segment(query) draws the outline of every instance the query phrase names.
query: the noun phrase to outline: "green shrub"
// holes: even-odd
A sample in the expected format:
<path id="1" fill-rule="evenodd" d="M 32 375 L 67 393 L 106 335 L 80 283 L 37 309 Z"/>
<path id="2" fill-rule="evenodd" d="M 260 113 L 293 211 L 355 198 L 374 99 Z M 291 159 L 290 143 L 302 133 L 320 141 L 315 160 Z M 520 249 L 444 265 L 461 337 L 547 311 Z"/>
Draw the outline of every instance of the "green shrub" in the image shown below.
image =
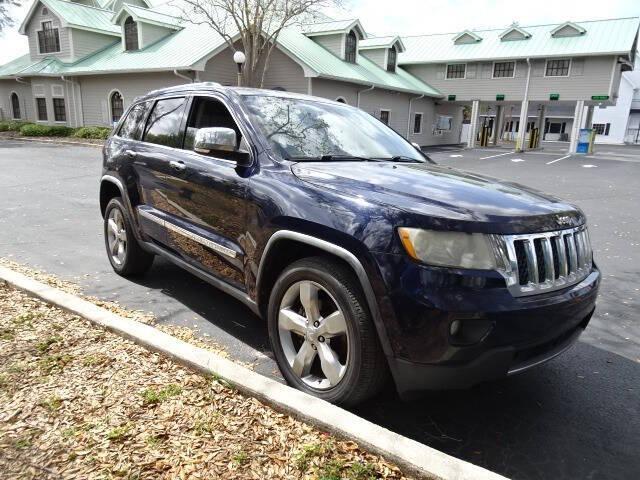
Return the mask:
<path id="1" fill-rule="evenodd" d="M 77 138 L 94 139 L 106 139 L 111 132 L 111 128 L 105 127 L 92 126 L 90 127 L 81 127 L 72 135 Z"/>
<path id="2" fill-rule="evenodd" d="M 13 131 L 18 131 L 22 128 L 21 127 L 27 124 L 29 124 L 29 122 L 22 121 L 18 120 L 12 120 L 8 121 L 4 121 L 0 122 L 0 132 Z"/>
<path id="3" fill-rule="evenodd" d="M 59 137 L 64 137 L 69 136 L 75 131 L 72 128 L 64 126 L 55 126 L 32 124 L 28 124 L 20 127 L 20 133 L 25 136 L 36 136 Z"/>

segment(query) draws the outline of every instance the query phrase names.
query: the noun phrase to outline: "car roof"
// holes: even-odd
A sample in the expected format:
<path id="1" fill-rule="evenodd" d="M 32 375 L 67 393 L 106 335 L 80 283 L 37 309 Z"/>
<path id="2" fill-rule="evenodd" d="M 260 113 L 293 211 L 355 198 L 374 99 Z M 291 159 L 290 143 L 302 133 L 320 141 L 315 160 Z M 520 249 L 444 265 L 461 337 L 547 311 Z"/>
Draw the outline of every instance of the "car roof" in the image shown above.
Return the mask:
<path id="1" fill-rule="evenodd" d="M 224 86 L 215 82 L 199 82 L 163 88 L 151 91 L 135 99 L 136 102 L 153 99 L 161 96 L 173 94 L 186 94 L 209 93 L 216 92 L 228 95 L 246 95 L 267 96 L 296 99 L 326 103 L 337 104 L 346 106 L 348 105 L 323 98 L 280 90 L 271 90 L 255 88 Z"/>

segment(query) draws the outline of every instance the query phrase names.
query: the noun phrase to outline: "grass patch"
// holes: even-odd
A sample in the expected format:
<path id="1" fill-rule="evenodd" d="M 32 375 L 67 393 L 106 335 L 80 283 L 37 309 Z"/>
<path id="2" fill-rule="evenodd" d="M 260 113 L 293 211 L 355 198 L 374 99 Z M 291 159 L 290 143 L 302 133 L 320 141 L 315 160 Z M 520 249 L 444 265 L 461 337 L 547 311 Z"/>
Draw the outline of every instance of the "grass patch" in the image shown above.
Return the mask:
<path id="1" fill-rule="evenodd" d="M 238 466 L 241 466 L 245 464 L 249 461 L 249 457 L 247 453 L 244 451 L 240 451 L 235 454 L 234 454 L 232 458 L 232 462 Z"/>
<path id="2" fill-rule="evenodd" d="M 56 395 L 51 395 L 53 396 L 49 397 L 40 403 L 40 405 L 46 408 L 50 411 L 52 412 L 57 410 L 61 407 L 62 403 L 62 399 Z"/>
<path id="3" fill-rule="evenodd" d="M 107 432 L 107 440 L 114 442 L 120 441 L 129 436 L 130 426 L 128 425 L 122 425 L 124 426 L 117 427 Z"/>
<path id="4" fill-rule="evenodd" d="M 15 331 L 12 329 L 4 327 L 5 328 L 0 328 L 0 340 L 10 341 L 14 339 L 15 337 Z"/>
<path id="5" fill-rule="evenodd" d="M 144 390 L 141 394 L 143 401 L 144 405 L 155 405 L 160 403 L 172 397 L 178 396 L 182 393 L 182 389 L 177 385 L 171 384 L 159 390 L 149 388 Z"/>
<path id="6" fill-rule="evenodd" d="M 343 461 L 339 460 L 332 460 L 327 463 L 323 465 L 319 472 L 318 477 L 319 480 L 342 480 L 342 471 L 345 465 Z"/>
<path id="7" fill-rule="evenodd" d="M 346 478 L 349 480 L 376 480 L 376 471 L 373 465 L 367 462 L 363 463 L 359 462 L 354 462 L 348 469 L 346 473 Z"/>
<path id="8" fill-rule="evenodd" d="M 53 344 L 58 343 L 62 340 L 62 338 L 58 336 L 52 336 L 54 337 L 49 337 L 44 340 L 45 341 L 39 342 L 36 346 L 36 347 L 39 353 L 46 353 Z"/>
<path id="9" fill-rule="evenodd" d="M 296 468 L 304 473 L 308 469 L 313 459 L 320 456 L 324 455 L 328 448 L 327 446 L 319 443 L 314 443 L 312 444 L 303 445 L 300 451 L 296 456 L 294 460 Z"/>
<path id="10" fill-rule="evenodd" d="M 55 371 L 60 371 L 74 358 L 70 355 L 66 354 L 55 354 L 53 355 L 47 355 L 40 360 L 39 360 L 38 364 L 44 374 L 48 375 Z"/>

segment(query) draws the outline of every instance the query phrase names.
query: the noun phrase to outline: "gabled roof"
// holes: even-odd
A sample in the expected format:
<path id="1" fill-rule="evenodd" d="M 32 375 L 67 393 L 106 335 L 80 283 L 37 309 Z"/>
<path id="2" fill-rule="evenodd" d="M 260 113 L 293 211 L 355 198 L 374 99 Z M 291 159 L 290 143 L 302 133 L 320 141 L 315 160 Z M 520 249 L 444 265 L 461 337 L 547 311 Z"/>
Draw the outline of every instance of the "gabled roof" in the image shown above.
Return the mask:
<path id="1" fill-rule="evenodd" d="M 89 6 L 64 0 L 35 0 L 31 6 L 18 31 L 22 34 L 26 34 L 26 28 L 35 10 L 40 4 L 44 5 L 60 18 L 61 23 L 63 27 L 71 27 L 111 35 L 115 35 L 120 36 L 120 28 L 110 23 L 112 12 L 109 10 Z"/>
<path id="2" fill-rule="evenodd" d="M 377 49 L 384 48 L 390 48 L 395 45 L 397 46 L 397 52 L 404 52 L 406 49 L 403 42 L 399 36 L 387 36 L 385 37 L 370 37 L 359 42 L 358 47 L 359 50 Z"/>
<path id="3" fill-rule="evenodd" d="M 566 56 L 623 55 L 628 56 L 634 53 L 635 41 L 640 23 L 640 19 L 634 17 L 617 19 L 580 22 L 580 26 L 589 32 L 584 35 L 569 37 L 554 37 L 550 34 L 559 24 L 521 27 L 531 34 L 531 38 L 526 41 L 504 42 L 499 38 L 504 29 L 476 31 L 475 33 L 483 37 L 483 41 L 471 44 L 455 45 L 451 40 L 451 34 L 443 34 L 403 37 L 407 51 L 399 55 L 399 64 L 443 63 L 451 61 L 484 61 L 500 59 L 548 58 Z"/>
<path id="4" fill-rule="evenodd" d="M 361 40 L 366 37 L 365 31 L 358 19 L 349 19 L 345 20 L 335 20 L 324 22 L 309 24 L 305 24 L 301 25 L 302 31 L 305 35 L 309 37 L 322 35 L 341 34 L 347 33 L 355 28 L 359 32 Z"/>
<path id="5" fill-rule="evenodd" d="M 167 28 L 174 29 L 181 28 L 181 24 L 180 19 L 156 11 L 141 7 L 125 3 L 118 12 L 113 15 L 112 20 L 113 24 L 119 25 L 123 14 L 129 15 L 137 22 L 149 23 Z"/>
<path id="6" fill-rule="evenodd" d="M 531 37 L 531 34 L 525 30 L 516 25 L 512 25 L 498 36 L 502 41 L 511 40 L 504 37 L 506 37 L 513 32 L 518 32 L 516 33 L 520 34 L 523 39 L 527 39 Z"/>
<path id="7" fill-rule="evenodd" d="M 576 35 L 581 35 L 585 33 L 586 33 L 586 29 L 581 26 L 569 21 L 566 22 L 558 26 L 551 31 L 551 36 L 555 36 L 562 30 L 566 28 L 568 28 L 573 29 L 576 33 Z"/>
<path id="8" fill-rule="evenodd" d="M 468 30 L 464 30 L 453 37 L 452 42 L 457 43 L 462 39 L 467 36 L 471 38 L 473 41 L 478 42 L 482 41 L 482 37 L 477 34 L 473 32 Z"/>

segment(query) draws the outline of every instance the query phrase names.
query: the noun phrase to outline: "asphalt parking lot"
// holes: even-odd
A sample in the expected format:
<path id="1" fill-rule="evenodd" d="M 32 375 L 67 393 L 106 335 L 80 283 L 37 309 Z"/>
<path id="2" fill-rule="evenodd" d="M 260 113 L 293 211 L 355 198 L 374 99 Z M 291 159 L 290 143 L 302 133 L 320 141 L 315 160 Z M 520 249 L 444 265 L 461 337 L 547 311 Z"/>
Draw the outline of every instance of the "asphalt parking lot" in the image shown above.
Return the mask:
<path id="1" fill-rule="evenodd" d="M 640 195 L 640 147 L 599 147 L 596 155 L 587 157 L 565 156 L 562 145 L 548 144 L 543 151 L 520 154 L 504 149 L 465 150 L 444 148 L 432 149 L 430 155 L 440 163 L 522 183 L 577 203 L 588 216 L 596 260 L 604 275 L 597 313 L 578 345 L 554 361 L 522 375 L 465 391 L 433 394 L 404 405 L 391 392 L 358 408 L 356 412 L 384 426 L 453 455 L 516 479 L 637 478 L 640 467 L 640 306 L 640 226 L 637 220 Z M 278 378 L 277 369 L 270 356 L 265 325 L 241 304 L 167 262 L 157 261 L 148 275 L 134 283 L 114 275 L 105 256 L 97 194 L 101 166 L 99 149 L 93 148 L 0 140 L 0 256 L 45 270 L 81 284 L 88 294 L 119 301 L 127 307 L 153 311 L 160 321 L 194 327 L 226 348 L 232 358 L 255 366 L 256 371 Z"/>

